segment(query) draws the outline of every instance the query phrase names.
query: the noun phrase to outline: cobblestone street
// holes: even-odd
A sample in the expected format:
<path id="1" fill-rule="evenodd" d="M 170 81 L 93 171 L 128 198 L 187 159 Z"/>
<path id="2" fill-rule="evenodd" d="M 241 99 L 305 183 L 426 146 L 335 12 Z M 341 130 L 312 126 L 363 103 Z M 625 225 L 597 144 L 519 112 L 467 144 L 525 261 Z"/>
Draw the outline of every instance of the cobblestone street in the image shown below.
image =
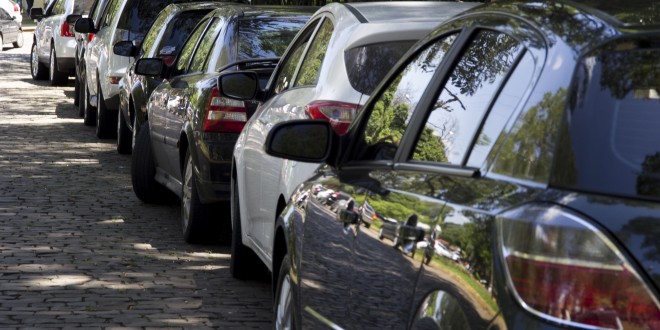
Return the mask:
<path id="1" fill-rule="evenodd" d="M 2 258 L 0 266 L 0 328 L 113 328 L 201 328 L 242 329 L 271 327 L 271 286 L 267 280 L 242 282 L 232 278 L 229 272 L 229 246 L 188 245 L 182 240 L 178 205 L 162 206 L 144 204 L 134 196 L 130 178 L 130 156 L 117 154 L 114 140 L 98 140 L 92 127 L 84 126 L 73 103 L 73 79 L 67 87 L 50 87 L 47 81 L 33 81 L 30 75 L 29 54 L 33 35 L 26 31 L 24 48 L 18 49 L 6 48 L 0 55 L 0 247 Z"/>

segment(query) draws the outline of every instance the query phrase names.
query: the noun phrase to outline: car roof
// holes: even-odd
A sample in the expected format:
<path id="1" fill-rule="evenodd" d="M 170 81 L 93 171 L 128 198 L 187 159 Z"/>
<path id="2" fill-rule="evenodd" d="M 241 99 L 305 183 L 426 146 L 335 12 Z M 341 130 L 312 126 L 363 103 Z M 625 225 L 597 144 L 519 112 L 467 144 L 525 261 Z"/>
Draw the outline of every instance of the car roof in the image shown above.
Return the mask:
<path id="1" fill-rule="evenodd" d="M 465 10 L 475 7 L 479 3 L 445 2 L 413 1 L 396 1 L 392 2 L 372 2 L 339 4 L 335 3 L 335 5 L 342 6 L 349 10 L 364 23 L 390 22 L 395 21 L 408 22 L 433 21 L 440 22 Z"/>
<path id="2" fill-rule="evenodd" d="M 239 3 L 222 3 L 223 5 L 208 15 L 221 16 L 234 15 L 243 17 L 264 18 L 271 17 L 294 16 L 298 16 L 302 15 L 311 16 L 317 9 L 316 7 L 302 6 L 291 6 L 247 5 Z"/>

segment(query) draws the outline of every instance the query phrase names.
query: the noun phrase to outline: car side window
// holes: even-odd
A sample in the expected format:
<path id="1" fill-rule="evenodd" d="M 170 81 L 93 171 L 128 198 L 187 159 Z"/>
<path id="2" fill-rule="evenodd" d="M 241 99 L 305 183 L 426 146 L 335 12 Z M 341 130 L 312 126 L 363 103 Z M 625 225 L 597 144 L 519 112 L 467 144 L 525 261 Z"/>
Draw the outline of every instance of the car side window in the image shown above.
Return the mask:
<path id="1" fill-rule="evenodd" d="M 169 15 L 159 15 L 154 22 L 142 41 L 140 53 L 145 54 L 151 49 L 154 43 L 157 39 L 157 37 L 165 27 L 165 24 L 167 20 Z"/>
<path id="2" fill-rule="evenodd" d="M 189 68 L 188 73 L 199 72 L 204 72 L 207 59 L 211 51 L 217 36 L 223 25 L 224 25 L 225 19 L 214 19 L 204 34 L 194 51 L 194 55 Z"/>
<path id="3" fill-rule="evenodd" d="M 457 37 L 457 34 L 451 34 L 429 44 L 414 57 L 389 84 L 387 88 L 379 95 L 373 104 L 368 120 L 357 150 L 356 159 L 363 160 L 392 160 L 402 138 L 411 116 L 434 74 Z"/>
<path id="4" fill-rule="evenodd" d="M 121 6 L 123 1 L 119 0 L 110 0 L 110 1 L 104 10 L 101 21 L 99 25 L 99 29 L 109 26 L 117 15 L 119 15 L 119 10 Z"/>
<path id="5" fill-rule="evenodd" d="M 513 38 L 499 32 L 487 30 L 480 30 L 462 55 L 442 89 L 437 100 L 432 106 L 424 128 L 419 132 L 412 156 L 413 161 L 448 163 L 454 165 L 462 165 L 484 118 L 508 73 L 524 49 L 522 45 Z"/>
<path id="6" fill-rule="evenodd" d="M 202 34 L 205 30 L 208 24 L 208 19 L 206 19 L 201 21 L 183 46 L 175 65 L 175 70 L 172 75 L 178 75 L 186 71 L 191 58 L 192 58 L 195 47 L 197 45 L 198 41 Z"/>
<path id="7" fill-rule="evenodd" d="M 65 13 L 66 11 L 65 4 L 66 6 L 66 0 L 56 0 L 51 13 L 53 15 L 60 15 Z"/>
<path id="8" fill-rule="evenodd" d="M 321 66 L 325 57 L 329 43 L 334 27 L 330 19 L 324 19 L 307 52 L 301 66 L 295 82 L 294 86 L 316 85 L 320 72 Z"/>
<path id="9" fill-rule="evenodd" d="M 290 88 L 296 69 L 314 31 L 318 24 L 318 20 L 315 24 L 311 24 L 302 32 L 295 45 L 288 52 L 288 54 L 281 64 L 282 69 L 279 72 L 276 78 L 273 93 L 278 94 Z"/>

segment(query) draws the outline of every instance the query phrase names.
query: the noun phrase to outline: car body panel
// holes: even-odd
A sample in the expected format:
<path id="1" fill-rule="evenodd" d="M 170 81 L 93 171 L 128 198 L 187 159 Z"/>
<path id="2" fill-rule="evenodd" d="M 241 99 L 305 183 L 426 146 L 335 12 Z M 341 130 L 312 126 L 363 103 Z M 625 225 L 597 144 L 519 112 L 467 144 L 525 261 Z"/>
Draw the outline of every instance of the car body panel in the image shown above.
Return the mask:
<path id="1" fill-rule="evenodd" d="M 0 34 L 2 34 L 2 39 L 4 44 L 7 44 L 19 41 L 19 34 L 23 34 L 20 26 L 15 19 L 11 18 L 11 15 L 7 13 L 3 8 L 0 12 Z M 4 45 L 0 45 L 1 48 Z"/>

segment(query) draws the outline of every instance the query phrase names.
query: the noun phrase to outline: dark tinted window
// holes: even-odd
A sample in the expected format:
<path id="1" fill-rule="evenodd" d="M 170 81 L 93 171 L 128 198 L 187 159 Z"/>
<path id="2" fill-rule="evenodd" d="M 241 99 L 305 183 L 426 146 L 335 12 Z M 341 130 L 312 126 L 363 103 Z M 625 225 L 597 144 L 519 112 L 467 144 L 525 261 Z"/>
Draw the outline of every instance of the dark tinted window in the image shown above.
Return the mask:
<path id="1" fill-rule="evenodd" d="M 180 55 L 177 60 L 175 67 L 175 71 L 171 74 L 176 75 L 183 73 L 186 70 L 193 55 L 194 50 L 197 43 L 202 34 L 205 30 L 208 24 L 208 18 L 197 25 L 195 29 L 191 35 L 187 40 L 183 46 Z"/>
<path id="2" fill-rule="evenodd" d="M 412 114 L 433 76 L 456 38 L 456 35 L 451 35 L 432 43 L 413 58 L 410 62 L 382 93 L 373 104 L 370 117 L 367 123 L 363 137 L 364 149 L 358 150 L 357 159 L 364 160 L 393 160 L 395 152 L 399 145 Z"/>
<path id="3" fill-rule="evenodd" d="M 285 57 L 279 65 L 280 67 L 273 91 L 277 94 L 291 87 L 292 80 L 303 53 L 309 42 L 311 36 L 317 24 L 310 24 L 302 33 L 300 37 L 297 40 L 295 46 L 288 51 L 286 59 Z"/>
<path id="4" fill-rule="evenodd" d="M 73 13 L 76 14 L 88 14 L 93 4 L 93 1 L 89 0 L 75 0 L 74 4 Z"/>
<path id="5" fill-rule="evenodd" d="M 306 54 L 295 81 L 294 86 L 315 85 L 318 80 L 320 69 L 324 59 L 334 27 L 331 21 L 326 18 L 316 34 Z"/>
<path id="6" fill-rule="evenodd" d="M 118 25 L 119 29 L 127 30 L 134 34 L 134 38 L 137 40 L 142 40 L 145 34 L 151 26 L 162 9 L 163 9 L 169 4 L 173 2 L 173 0 L 127 0 L 126 6 L 119 20 Z"/>
<path id="7" fill-rule="evenodd" d="M 195 53 L 190 66 L 188 72 L 205 72 L 205 67 L 206 61 L 210 53 L 216 38 L 222 26 L 224 19 L 214 19 L 208 28 L 194 51 Z"/>
<path id="8" fill-rule="evenodd" d="M 248 19 L 243 19 L 239 21 L 238 42 L 238 60 L 257 58 L 269 58 L 281 56 L 302 26 L 306 23 L 307 17 L 298 18 L 296 17 L 281 17 L 283 18 L 261 19 L 254 18 Z"/>
<path id="9" fill-rule="evenodd" d="M 10 20 L 11 18 L 11 17 L 4 9 L 0 8 L 0 19 L 6 20 Z"/>
<path id="10" fill-rule="evenodd" d="M 441 91 L 439 96 L 432 108 L 425 127 L 420 134 L 414 150 L 413 160 L 448 163 L 458 165 L 462 165 L 465 156 L 471 146 L 485 114 L 504 80 L 523 48 L 516 40 L 498 32 L 484 30 L 479 32 L 461 58 Z"/>
<path id="11" fill-rule="evenodd" d="M 623 42 L 615 46 L 622 50 L 603 51 L 583 60 L 577 71 L 568 119 L 560 134 L 558 154 L 554 164 L 557 171 L 553 178 L 554 184 L 602 193 L 660 198 L 660 82 L 659 49 L 649 49 L 631 42 Z"/>
<path id="12" fill-rule="evenodd" d="M 357 47 L 345 51 L 344 57 L 346 70 L 350 83 L 354 89 L 364 94 L 371 94 L 375 88 L 399 59 L 412 45 L 415 41 L 401 41 L 397 42 L 380 43 Z"/>
<path id="13" fill-rule="evenodd" d="M 168 23 L 163 38 L 157 47 L 156 52 L 153 56 L 160 57 L 166 59 L 166 63 L 171 58 L 175 58 L 180 50 L 184 42 L 189 36 L 196 25 L 209 11 L 207 10 L 197 10 L 195 11 L 189 11 L 179 14 Z"/>

